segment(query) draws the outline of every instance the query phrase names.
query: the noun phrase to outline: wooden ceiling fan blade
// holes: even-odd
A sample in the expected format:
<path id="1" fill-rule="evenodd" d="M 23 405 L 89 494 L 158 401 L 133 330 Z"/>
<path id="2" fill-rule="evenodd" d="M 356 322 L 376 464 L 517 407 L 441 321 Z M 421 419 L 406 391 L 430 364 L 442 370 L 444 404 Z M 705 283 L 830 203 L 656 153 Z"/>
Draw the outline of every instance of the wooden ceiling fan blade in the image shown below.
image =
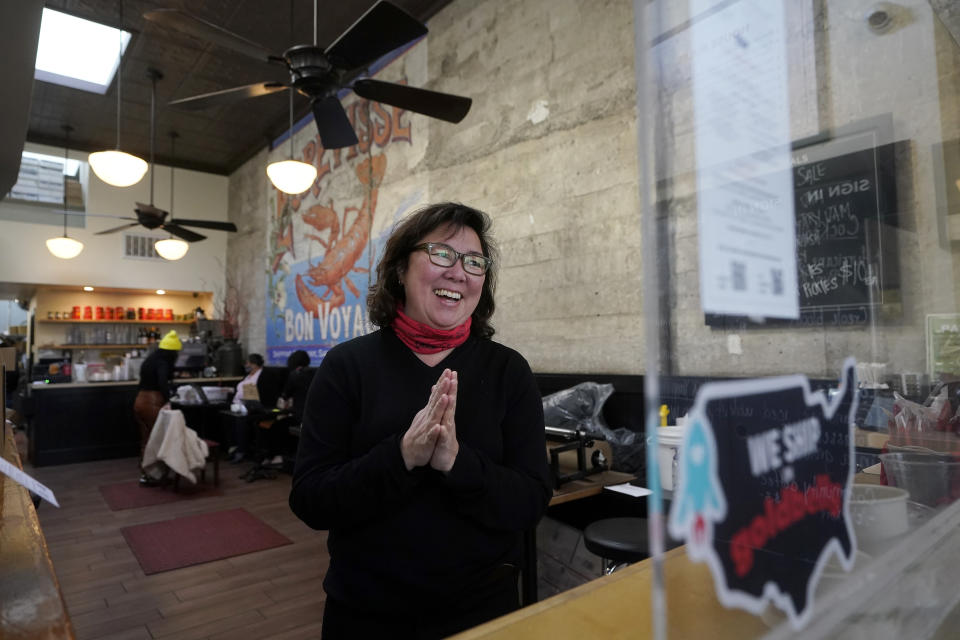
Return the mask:
<path id="1" fill-rule="evenodd" d="M 398 7 L 388 2 L 382 0 L 374 5 L 332 43 L 325 52 L 336 66 L 346 69 L 353 69 L 367 66 L 381 57 L 403 45 L 420 38 L 428 32 L 427 27 Z"/>
<path id="2" fill-rule="evenodd" d="M 134 227 L 140 226 L 140 222 L 134 222 L 132 223 L 126 224 L 115 227 L 102 231 L 94 233 L 93 235 L 102 235 L 111 234 L 122 230 L 127 229 Z"/>
<path id="3" fill-rule="evenodd" d="M 195 242 L 203 240 L 207 237 L 206 236 L 199 234 L 173 223 L 169 223 L 162 225 L 162 229 L 188 242 Z"/>
<path id="4" fill-rule="evenodd" d="M 270 94 L 287 89 L 287 85 L 280 82 L 261 82 L 188 97 L 171 101 L 166 104 L 172 107 L 193 110 L 201 110 L 214 107 L 233 104 L 242 100 Z"/>
<path id="5" fill-rule="evenodd" d="M 354 83 L 353 90 L 362 97 L 454 123 L 460 122 L 468 113 L 473 101 L 470 98 L 371 79 L 361 79 Z"/>
<path id="6" fill-rule="evenodd" d="M 71 210 L 69 209 L 65 211 L 61 208 L 57 209 L 50 209 L 49 212 L 56 215 L 64 215 L 80 217 L 90 217 L 109 218 L 121 220 L 136 220 L 136 218 L 128 216 L 123 216 L 93 212 L 76 210 Z"/>
<path id="7" fill-rule="evenodd" d="M 325 149 L 331 149 L 347 147 L 357 144 L 358 140 L 355 132 L 342 105 L 337 97 L 333 95 L 322 99 L 315 99 L 312 104 L 312 109 L 322 144 Z"/>
<path id="8" fill-rule="evenodd" d="M 262 61 L 272 62 L 282 59 L 264 46 L 180 9 L 170 8 L 163 8 L 145 12 L 143 17 L 151 21 L 184 34 L 189 35 L 205 42 L 212 42 L 220 46 Z"/>
<path id="9" fill-rule="evenodd" d="M 235 224 L 231 222 L 204 220 L 197 220 L 177 218 L 171 219 L 170 224 L 173 224 L 218 230 L 234 232 L 238 230 Z"/>

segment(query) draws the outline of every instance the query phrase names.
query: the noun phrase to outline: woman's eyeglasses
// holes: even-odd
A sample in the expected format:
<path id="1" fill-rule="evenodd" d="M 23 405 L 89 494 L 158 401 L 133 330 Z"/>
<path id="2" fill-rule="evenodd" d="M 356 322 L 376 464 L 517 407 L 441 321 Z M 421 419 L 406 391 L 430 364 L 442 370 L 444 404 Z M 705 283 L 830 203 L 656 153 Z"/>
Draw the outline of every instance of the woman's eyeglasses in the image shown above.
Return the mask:
<path id="1" fill-rule="evenodd" d="M 413 251 L 424 250 L 433 264 L 443 267 L 452 267 L 459 260 L 461 260 L 464 271 L 473 275 L 484 275 L 492 263 L 491 259 L 477 253 L 460 253 L 448 245 L 442 243 L 428 242 L 413 247 Z"/>

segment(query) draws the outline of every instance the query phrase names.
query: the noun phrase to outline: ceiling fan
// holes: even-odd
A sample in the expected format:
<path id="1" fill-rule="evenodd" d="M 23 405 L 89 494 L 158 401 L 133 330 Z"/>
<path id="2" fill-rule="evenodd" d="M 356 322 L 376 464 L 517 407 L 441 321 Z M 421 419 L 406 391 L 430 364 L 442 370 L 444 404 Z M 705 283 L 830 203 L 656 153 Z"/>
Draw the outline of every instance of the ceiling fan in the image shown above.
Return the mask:
<path id="1" fill-rule="evenodd" d="M 199 110 L 288 89 L 295 90 L 311 99 L 311 107 L 323 146 L 330 149 L 352 146 L 359 140 L 337 95 L 341 90 L 351 89 L 361 97 L 454 123 L 462 121 L 473 103 L 470 98 L 362 77 L 372 63 L 388 53 L 425 35 L 428 28 L 400 8 L 384 0 L 378 1 L 330 45 L 324 49 L 317 46 L 317 0 L 314 0 L 314 44 L 294 45 L 278 56 L 261 45 L 179 9 L 158 9 L 144 13 L 145 18 L 158 24 L 259 60 L 285 65 L 289 75 L 288 82 L 261 82 L 171 101 L 168 106 Z"/>
<path id="2" fill-rule="evenodd" d="M 136 218 L 119 216 L 108 216 L 124 220 L 133 220 L 135 221 L 95 233 L 94 235 L 104 235 L 113 233 L 136 226 L 142 226 L 150 230 L 159 228 L 188 242 L 194 242 L 205 240 L 205 236 L 186 228 L 186 226 L 235 232 L 237 228 L 234 223 L 218 221 L 175 218 L 171 217 L 167 221 L 168 212 L 153 205 L 154 171 L 155 167 L 153 155 L 154 138 L 155 104 L 156 81 L 162 77 L 162 73 L 155 69 L 148 69 L 148 74 L 152 82 L 151 100 L 150 147 L 150 204 L 137 202 L 135 209 Z M 171 209 L 173 194 L 172 190 L 173 178 L 171 173 Z"/>

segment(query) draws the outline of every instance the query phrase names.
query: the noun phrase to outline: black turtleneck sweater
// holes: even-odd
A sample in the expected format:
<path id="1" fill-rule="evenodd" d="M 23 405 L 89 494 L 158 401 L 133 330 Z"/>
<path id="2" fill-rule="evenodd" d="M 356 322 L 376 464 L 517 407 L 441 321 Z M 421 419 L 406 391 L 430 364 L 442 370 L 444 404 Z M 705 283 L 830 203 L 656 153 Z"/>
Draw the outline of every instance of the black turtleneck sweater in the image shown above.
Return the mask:
<path id="1" fill-rule="evenodd" d="M 527 362 L 517 352 L 492 341 L 471 336 L 435 367 L 427 366 L 387 328 L 331 348 L 318 369 L 308 395 L 290 500 L 292 511 L 313 529 L 329 529 L 328 546 L 332 560 L 323 585 L 329 595 L 364 611 L 408 613 L 444 609 L 466 598 L 501 563 L 520 564 L 521 532 L 534 526 L 543 514 L 553 490 L 546 455 L 541 397 Z M 458 373 L 456 424 L 459 452 L 453 467 L 447 476 L 425 466 L 407 472 L 400 451 L 400 439 L 446 367 Z"/>

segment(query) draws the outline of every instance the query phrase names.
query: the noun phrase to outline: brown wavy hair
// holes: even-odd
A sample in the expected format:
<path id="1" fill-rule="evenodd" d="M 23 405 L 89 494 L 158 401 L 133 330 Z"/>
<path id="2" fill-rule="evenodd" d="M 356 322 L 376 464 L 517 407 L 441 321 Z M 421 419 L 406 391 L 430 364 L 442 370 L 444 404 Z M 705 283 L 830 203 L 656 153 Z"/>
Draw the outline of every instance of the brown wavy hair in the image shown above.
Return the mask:
<path id="1" fill-rule="evenodd" d="M 400 222 L 387 240 L 382 257 L 377 267 L 377 279 L 370 287 L 367 299 L 367 307 L 371 322 L 378 327 L 389 327 L 397 314 L 398 303 L 405 302 L 405 292 L 400 283 L 401 273 L 407 268 L 409 257 L 414 247 L 422 242 L 423 238 L 438 227 L 449 225 L 457 231 L 464 227 L 472 229 L 479 238 L 483 255 L 492 260 L 484 281 L 477 306 L 472 314 L 471 334 L 483 338 L 491 338 L 495 331 L 489 321 L 495 310 L 494 294 L 496 283 L 499 253 L 490 234 L 492 221 L 486 213 L 459 203 L 445 202 L 426 206 Z"/>

